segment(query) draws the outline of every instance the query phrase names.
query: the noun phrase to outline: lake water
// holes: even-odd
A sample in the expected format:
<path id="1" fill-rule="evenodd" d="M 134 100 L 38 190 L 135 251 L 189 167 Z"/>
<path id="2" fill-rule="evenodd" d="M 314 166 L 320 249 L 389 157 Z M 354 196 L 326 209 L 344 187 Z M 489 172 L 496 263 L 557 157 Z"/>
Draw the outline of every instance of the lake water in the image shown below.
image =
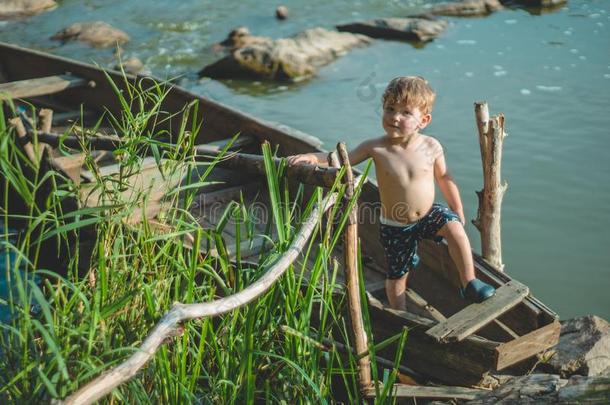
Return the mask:
<path id="1" fill-rule="evenodd" d="M 441 37 L 419 49 L 405 43 L 380 40 L 365 48 L 358 49 L 320 70 L 316 78 L 294 85 L 258 82 L 198 80 L 195 72 L 218 57 L 209 46 L 223 39 L 234 26 L 247 25 L 253 34 L 275 37 L 288 36 L 304 29 L 378 17 L 405 16 L 422 10 L 425 1 L 335 1 L 285 2 L 292 16 L 283 23 L 274 19 L 275 2 L 266 0 L 248 3 L 232 0 L 221 2 L 199 0 L 142 2 L 133 0 L 63 0 L 57 10 L 22 21 L 0 23 L 0 39 L 105 66 L 113 66 L 113 50 L 90 49 L 78 43 L 62 45 L 47 38 L 74 21 L 104 20 L 128 32 L 132 41 L 124 46 L 124 55 L 139 57 L 158 77 L 180 77 L 181 86 L 263 118 L 278 121 L 317 136 L 331 149 L 341 139 L 351 146 L 380 133 L 379 112 L 381 91 L 391 78 L 401 75 L 421 75 L 427 78 L 438 93 L 432 124 L 425 130 L 443 142 L 449 165 L 460 187 L 467 217 L 475 217 L 477 203 L 474 191 L 482 187 L 482 175 L 472 102 L 488 100 L 492 114 L 505 113 L 508 136 L 504 145 L 503 176 L 510 186 L 503 202 L 503 252 L 507 272 L 530 286 L 531 291 L 565 318 L 592 313 L 610 319 L 610 267 L 607 254 L 610 244 L 610 161 L 610 4 L 607 0 L 569 1 L 566 6 L 547 13 L 534 13 L 521 9 L 508 9 L 484 18 L 448 18 L 451 24 Z M 479 244 L 477 231 L 469 224 L 467 230 L 476 248 Z"/>

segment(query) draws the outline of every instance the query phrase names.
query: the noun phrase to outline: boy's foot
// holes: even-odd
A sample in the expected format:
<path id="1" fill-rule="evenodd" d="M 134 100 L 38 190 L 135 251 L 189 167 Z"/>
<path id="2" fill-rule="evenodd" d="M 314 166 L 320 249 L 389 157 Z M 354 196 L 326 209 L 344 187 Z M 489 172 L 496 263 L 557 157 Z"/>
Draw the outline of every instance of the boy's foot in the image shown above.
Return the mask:
<path id="1" fill-rule="evenodd" d="M 496 291 L 494 287 L 480 280 L 475 278 L 469 282 L 465 288 L 461 288 L 460 293 L 461 297 L 468 300 L 473 302 L 480 303 L 486 300 L 495 294 Z"/>

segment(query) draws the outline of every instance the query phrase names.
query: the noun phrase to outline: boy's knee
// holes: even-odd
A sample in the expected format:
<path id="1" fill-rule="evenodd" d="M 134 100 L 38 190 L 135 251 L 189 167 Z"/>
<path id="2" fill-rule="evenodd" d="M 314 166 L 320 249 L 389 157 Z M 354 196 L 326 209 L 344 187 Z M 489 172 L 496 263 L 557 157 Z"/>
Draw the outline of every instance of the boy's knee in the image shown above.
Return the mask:
<path id="1" fill-rule="evenodd" d="M 455 240 L 459 240 L 467 237 L 463 226 L 460 222 L 456 221 L 450 221 L 441 228 L 441 232 L 439 232 L 442 236 L 448 239 Z"/>

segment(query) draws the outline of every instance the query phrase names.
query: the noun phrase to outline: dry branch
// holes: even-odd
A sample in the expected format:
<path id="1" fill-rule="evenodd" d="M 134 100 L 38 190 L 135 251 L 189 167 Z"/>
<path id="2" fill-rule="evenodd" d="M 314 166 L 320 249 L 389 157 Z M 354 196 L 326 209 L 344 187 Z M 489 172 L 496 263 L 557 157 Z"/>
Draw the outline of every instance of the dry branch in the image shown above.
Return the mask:
<path id="1" fill-rule="evenodd" d="M 354 337 L 354 345 L 358 356 L 362 355 L 368 351 L 368 345 L 366 332 L 365 332 L 360 299 L 360 293 L 358 271 L 358 223 L 357 219 L 358 211 L 358 207 L 355 203 L 350 212 L 344 235 L 345 273 L 350 319 Z M 354 179 L 345 144 L 340 142 L 337 147 L 340 162 L 346 169 L 346 175 L 347 187 L 345 197 L 347 202 L 353 198 L 354 190 Z M 363 356 L 358 360 L 359 370 L 359 381 L 362 391 L 371 386 L 371 377 L 370 360 L 368 356 Z"/>
<path id="2" fill-rule="evenodd" d="M 481 234 L 481 249 L 483 258 L 498 269 L 503 270 L 501 247 L 501 208 L 502 200 L 507 188 L 507 183 L 501 180 L 501 164 L 503 140 L 506 136 L 504 130 L 504 116 L 501 114 L 490 119 L 487 103 L 478 101 L 475 105 L 475 113 L 479 137 L 484 179 L 484 185 L 482 190 L 477 192 L 479 205 L 476 219 L 472 221 Z"/>
<path id="3" fill-rule="evenodd" d="M 321 203 L 317 205 L 300 229 L 287 251 L 272 264 L 261 278 L 245 289 L 233 295 L 207 303 L 191 304 L 176 303 L 168 313 L 164 315 L 134 354 L 121 364 L 96 378 L 65 399 L 62 404 L 91 404 L 109 393 L 119 385 L 129 380 L 151 359 L 162 344 L 170 337 L 175 335 L 181 323 L 189 320 L 220 315 L 245 305 L 254 300 L 270 289 L 273 284 L 296 259 L 313 232 L 322 213 L 329 209 L 336 201 L 337 195 L 333 193 L 326 196 Z"/>

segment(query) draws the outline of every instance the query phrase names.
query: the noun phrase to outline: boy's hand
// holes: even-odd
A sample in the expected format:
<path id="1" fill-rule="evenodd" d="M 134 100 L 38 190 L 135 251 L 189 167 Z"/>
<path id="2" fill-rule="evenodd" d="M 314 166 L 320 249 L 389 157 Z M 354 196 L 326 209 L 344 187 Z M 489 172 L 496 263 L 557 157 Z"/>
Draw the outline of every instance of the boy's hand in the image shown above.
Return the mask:
<path id="1" fill-rule="evenodd" d="M 288 165 L 293 166 L 293 165 L 304 164 L 316 165 L 318 164 L 318 160 L 315 155 L 311 154 L 300 154 L 298 155 L 294 155 L 287 157 L 287 161 Z"/>

